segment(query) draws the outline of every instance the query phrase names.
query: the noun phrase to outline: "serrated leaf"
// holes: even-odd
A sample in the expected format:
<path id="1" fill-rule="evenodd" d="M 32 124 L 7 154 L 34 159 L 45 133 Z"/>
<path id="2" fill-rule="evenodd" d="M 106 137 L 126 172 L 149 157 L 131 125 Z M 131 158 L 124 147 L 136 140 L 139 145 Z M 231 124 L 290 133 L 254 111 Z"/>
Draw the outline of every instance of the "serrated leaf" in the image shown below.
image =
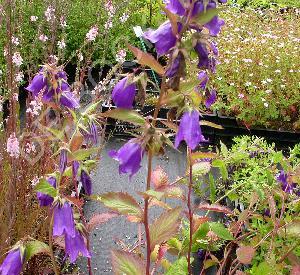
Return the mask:
<path id="1" fill-rule="evenodd" d="M 143 211 L 141 207 L 139 205 L 134 198 L 127 193 L 120 193 L 122 192 L 116 193 L 111 192 L 100 196 L 98 199 L 100 201 L 107 207 L 114 211 L 115 211 L 120 214 L 130 216 L 134 216 L 138 218 L 138 220 L 142 221 L 143 219 Z"/>
<path id="2" fill-rule="evenodd" d="M 95 111 L 98 106 L 99 105 L 101 101 L 97 101 L 99 102 L 96 102 L 88 106 L 88 108 L 84 111 L 83 116 L 86 115 L 88 115 Z"/>
<path id="3" fill-rule="evenodd" d="M 223 179 L 223 180 L 227 180 L 228 178 L 228 173 L 225 162 L 222 160 L 218 159 L 214 159 L 212 162 L 212 166 L 215 167 L 219 168 L 220 170 L 221 175 Z"/>
<path id="4" fill-rule="evenodd" d="M 209 175 L 209 182 L 210 196 L 210 200 L 211 202 L 215 202 L 216 198 L 216 186 L 215 182 L 214 177 L 210 172 Z"/>
<path id="5" fill-rule="evenodd" d="M 145 123 L 145 119 L 140 114 L 136 112 L 131 110 L 123 109 L 117 108 L 119 109 L 116 109 L 110 110 L 102 114 L 102 116 L 107 117 L 114 118 L 112 119 L 120 120 L 124 121 L 129 122 L 136 125 L 144 125 Z"/>
<path id="6" fill-rule="evenodd" d="M 149 198 L 156 198 L 157 200 L 161 200 L 164 196 L 165 194 L 163 192 L 159 192 L 154 190 L 147 190 L 149 191 L 141 192 L 139 193 L 146 198 L 148 197 Z"/>
<path id="7" fill-rule="evenodd" d="M 29 261 L 30 259 L 31 258 L 36 255 L 41 253 L 50 254 L 50 249 L 48 245 L 43 242 L 36 240 L 32 241 L 30 241 L 26 243 L 25 248 L 25 262 Z"/>
<path id="8" fill-rule="evenodd" d="M 111 219 L 118 216 L 118 214 L 114 213 L 100 213 L 92 216 L 87 225 L 87 230 L 91 232 L 96 226 L 103 224 L 107 222 Z"/>
<path id="9" fill-rule="evenodd" d="M 229 231 L 223 224 L 215 222 L 210 222 L 212 223 L 209 223 L 210 230 L 214 232 L 219 238 L 226 240 L 234 240 L 233 236 L 232 235 Z"/>
<path id="10" fill-rule="evenodd" d="M 232 211 L 228 208 L 224 206 L 218 205 L 220 204 L 213 204 L 201 203 L 198 207 L 198 209 L 203 210 L 222 213 L 228 214 L 232 214 Z"/>
<path id="11" fill-rule="evenodd" d="M 241 246 L 237 249 L 236 253 L 237 255 L 237 259 L 243 264 L 247 264 L 245 265 L 251 264 L 252 260 L 255 255 L 256 250 L 253 247 L 249 246 Z"/>
<path id="12" fill-rule="evenodd" d="M 253 269 L 253 275 L 271 275 L 272 273 L 272 267 L 266 262 L 262 262 L 256 267 L 251 268 Z"/>
<path id="13" fill-rule="evenodd" d="M 146 53 L 137 48 L 133 46 L 128 44 L 127 46 L 135 56 L 136 57 L 139 64 L 142 65 L 147 66 L 154 70 L 156 72 L 161 75 L 163 75 L 165 74 L 165 70 L 163 67 L 153 56 L 148 53 Z"/>
<path id="14" fill-rule="evenodd" d="M 217 8 L 213 9 L 211 9 L 204 11 L 197 16 L 195 17 L 193 21 L 201 25 L 203 25 L 211 21 L 214 17 L 218 15 L 219 9 Z"/>
<path id="15" fill-rule="evenodd" d="M 58 193 L 57 189 L 56 189 L 51 185 L 50 185 L 46 179 L 41 179 L 37 185 L 36 184 L 35 190 L 42 193 L 50 196 L 54 198 L 55 197 L 56 197 Z"/>
<path id="16" fill-rule="evenodd" d="M 225 129 L 220 125 L 204 120 L 201 120 L 200 123 L 201 126 L 207 126 L 218 129 Z"/>
<path id="17" fill-rule="evenodd" d="M 112 265 L 113 271 L 115 275 L 144 275 L 146 270 L 144 261 L 139 257 L 135 254 L 124 251 L 118 250 L 114 250 L 111 252 L 112 258 Z"/>
<path id="18" fill-rule="evenodd" d="M 156 220 L 154 222 L 150 227 L 150 229 L 151 251 L 155 246 L 156 244 L 160 244 L 168 240 L 175 235 L 178 231 L 180 223 L 179 218 L 181 213 L 181 209 L 182 208 L 178 207 L 173 209 L 172 209 L 165 212 Z"/>
<path id="19" fill-rule="evenodd" d="M 193 252 L 197 252 L 198 248 L 198 244 L 197 241 L 204 239 L 207 235 L 209 231 L 209 224 L 206 222 L 202 224 L 193 235 L 192 240 L 192 250 Z M 186 249 L 189 244 L 189 240 L 187 239 L 186 239 L 185 246 L 184 246 Z"/>
<path id="20" fill-rule="evenodd" d="M 75 152 L 74 151 L 71 155 L 71 159 L 69 160 L 75 160 L 80 161 L 84 160 L 88 158 L 92 155 L 97 153 L 99 149 L 100 148 L 90 148 L 88 149 L 80 149 Z"/>
<path id="21" fill-rule="evenodd" d="M 188 274 L 188 266 L 187 259 L 186 257 L 182 257 L 180 258 L 174 262 L 165 274 L 166 275 L 181 275 Z"/>

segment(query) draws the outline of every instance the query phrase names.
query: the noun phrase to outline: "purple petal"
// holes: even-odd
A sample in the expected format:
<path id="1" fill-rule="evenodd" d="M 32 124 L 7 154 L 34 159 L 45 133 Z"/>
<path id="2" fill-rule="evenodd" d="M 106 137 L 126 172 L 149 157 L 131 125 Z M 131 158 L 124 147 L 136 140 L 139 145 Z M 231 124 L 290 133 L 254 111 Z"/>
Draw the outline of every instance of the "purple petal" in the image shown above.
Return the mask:
<path id="1" fill-rule="evenodd" d="M 77 177 L 78 172 L 80 165 L 78 161 L 73 161 L 72 164 L 72 173 L 74 178 L 76 179 Z"/>
<path id="2" fill-rule="evenodd" d="M 54 198 L 46 194 L 39 192 L 37 192 L 37 197 L 39 201 L 39 205 L 42 207 L 44 207 L 48 206 L 52 204 L 54 200 Z M 56 178 L 54 177 L 49 177 L 47 180 L 50 185 L 55 188 L 56 188 Z"/>
<path id="3" fill-rule="evenodd" d="M 116 84 L 113 90 L 112 94 L 112 98 L 114 103 L 118 108 L 131 109 L 132 109 L 135 96 L 136 87 L 134 83 L 130 84 L 127 83 L 129 77 L 125 77 Z"/>
<path id="4" fill-rule="evenodd" d="M 12 250 L 10 251 L 4 260 L 1 266 L 0 267 L 0 274 L 3 275 L 18 275 L 21 273 L 22 269 L 23 261 L 21 257 L 21 253 L 19 247 L 18 249 Z"/>
<path id="5" fill-rule="evenodd" d="M 217 97 L 216 95 L 216 91 L 214 90 L 212 90 L 210 95 L 207 99 L 205 103 L 206 108 L 209 109 L 215 102 Z"/>
<path id="6" fill-rule="evenodd" d="M 67 158 L 67 152 L 64 148 L 62 151 L 61 149 L 60 155 L 59 170 L 61 174 L 63 174 L 67 166 L 68 159 Z"/>
<path id="7" fill-rule="evenodd" d="M 42 73 L 38 73 L 33 79 L 30 84 L 26 89 L 27 90 L 32 93 L 35 97 L 37 97 L 41 91 L 45 88 L 47 84 L 47 80 Z"/>
<path id="8" fill-rule="evenodd" d="M 54 208 L 54 217 L 53 232 L 53 236 L 60 236 L 66 234 L 73 237 L 75 236 L 75 226 L 72 208 L 68 202 L 65 202 L 63 206 L 57 204 Z"/>
<path id="9" fill-rule="evenodd" d="M 70 262 L 73 263 L 75 262 L 77 258 L 80 253 L 84 256 L 89 258 L 92 256 L 91 255 L 87 248 L 83 237 L 77 229 L 75 231 L 75 236 L 65 235 L 65 248 L 66 254 L 68 254 L 70 258 Z"/>
<path id="10" fill-rule="evenodd" d="M 74 109 L 79 107 L 80 106 L 78 100 L 77 100 L 72 92 L 65 91 L 64 93 L 63 91 L 60 97 L 60 104 L 71 109 Z"/>
<path id="11" fill-rule="evenodd" d="M 198 74 L 198 78 L 200 81 L 200 85 L 199 85 L 202 90 L 205 90 L 206 88 L 207 83 L 209 79 L 208 75 L 207 75 L 206 71 L 202 71 Z"/>
<path id="12" fill-rule="evenodd" d="M 89 175 L 83 170 L 81 171 L 81 175 L 80 177 L 83 187 L 87 196 L 88 195 L 90 196 L 92 193 L 92 181 Z"/>
<path id="13" fill-rule="evenodd" d="M 183 6 L 179 0 L 170 0 L 166 7 L 168 10 L 175 14 L 182 16 L 184 15 L 186 11 L 185 10 Z"/>

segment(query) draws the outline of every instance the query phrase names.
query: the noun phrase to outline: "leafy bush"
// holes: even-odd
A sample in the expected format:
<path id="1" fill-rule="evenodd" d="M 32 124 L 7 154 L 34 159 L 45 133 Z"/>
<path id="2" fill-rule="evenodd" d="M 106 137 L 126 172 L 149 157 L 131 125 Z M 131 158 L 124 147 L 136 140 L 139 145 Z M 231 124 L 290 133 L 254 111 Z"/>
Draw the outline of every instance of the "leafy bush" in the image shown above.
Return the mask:
<path id="1" fill-rule="evenodd" d="M 230 0 L 229 3 L 234 4 L 236 4 L 242 7 L 246 7 L 263 8 L 277 7 L 286 8 L 290 7 L 293 8 L 293 7 L 298 8 L 300 7 L 300 5 L 299 1 L 295 0 Z"/>

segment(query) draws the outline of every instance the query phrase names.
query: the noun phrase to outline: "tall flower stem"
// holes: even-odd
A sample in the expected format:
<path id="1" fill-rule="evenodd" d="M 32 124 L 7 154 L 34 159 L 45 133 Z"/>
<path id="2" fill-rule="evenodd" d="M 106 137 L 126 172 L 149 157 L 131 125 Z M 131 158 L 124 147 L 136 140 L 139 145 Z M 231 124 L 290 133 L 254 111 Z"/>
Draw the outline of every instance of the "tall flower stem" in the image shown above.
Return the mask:
<path id="1" fill-rule="evenodd" d="M 193 230 L 193 217 L 192 200 L 191 202 L 192 196 L 193 181 L 192 164 L 192 157 L 191 159 L 192 152 L 190 148 L 188 148 L 187 153 L 188 157 L 189 169 L 189 179 L 188 192 L 187 205 L 188 209 L 189 225 L 189 243 L 187 259 L 188 263 L 188 270 L 189 274 L 192 274 L 191 259 L 192 242 Z"/>
<path id="2" fill-rule="evenodd" d="M 52 235 L 54 219 L 53 215 L 53 211 L 51 209 L 50 212 L 50 219 L 49 236 L 49 242 L 50 254 L 53 266 L 53 268 L 55 275 L 59 275 L 60 274 L 58 270 L 54 254 L 53 247 L 53 235 Z"/>
<path id="3" fill-rule="evenodd" d="M 151 257 L 151 243 L 149 225 L 148 213 L 149 207 L 149 197 L 145 198 L 144 217 L 144 221 L 146 240 L 147 257 L 146 260 L 146 275 L 150 275 Z M 153 156 L 151 150 L 150 150 L 148 154 L 148 164 L 147 187 L 147 191 L 150 190 L 151 186 L 152 163 Z"/>

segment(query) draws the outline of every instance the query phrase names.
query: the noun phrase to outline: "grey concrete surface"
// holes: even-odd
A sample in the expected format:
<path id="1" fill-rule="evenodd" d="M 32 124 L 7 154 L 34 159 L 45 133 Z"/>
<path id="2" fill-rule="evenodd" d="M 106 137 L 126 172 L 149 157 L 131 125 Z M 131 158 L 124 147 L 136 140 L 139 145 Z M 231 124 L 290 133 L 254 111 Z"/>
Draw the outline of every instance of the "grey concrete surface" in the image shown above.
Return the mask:
<path id="1" fill-rule="evenodd" d="M 103 152 L 101 160 L 98 167 L 93 175 L 93 194 L 100 194 L 115 191 L 127 192 L 137 198 L 136 191 L 145 190 L 147 170 L 146 157 L 144 157 L 141 170 L 130 181 L 127 174 L 120 176 L 118 172 L 118 162 L 112 159 L 107 155 L 110 150 L 119 148 L 124 144 L 125 140 L 114 138 L 107 143 Z M 92 263 L 93 274 L 97 275 L 104 274 L 112 274 L 110 260 L 110 252 L 112 248 L 118 247 L 115 242 L 121 240 L 129 244 L 134 243 L 137 239 L 137 228 L 136 224 L 129 223 L 124 217 L 119 217 L 111 220 L 105 224 L 99 226 L 92 232 L 91 237 Z M 180 152 L 172 149 L 167 150 L 166 155 L 155 159 L 153 163 L 153 168 L 159 165 L 167 172 L 170 180 L 174 180 L 179 176 L 184 175 L 185 171 L 186 159 L 185 148 L 181 147 Z M 92 201 L 88 201 L 85 207 L 85 212 L 88 220 L 93 214 L 107 212 L 107 209 L 99 203 Z M 81 259 L 79 262 L 81 274 L 87 274 L 86 263 L 86 259 Z M 152 219 L 159 214 L 159 209 L 153 209 L 150 215 Z"/>

